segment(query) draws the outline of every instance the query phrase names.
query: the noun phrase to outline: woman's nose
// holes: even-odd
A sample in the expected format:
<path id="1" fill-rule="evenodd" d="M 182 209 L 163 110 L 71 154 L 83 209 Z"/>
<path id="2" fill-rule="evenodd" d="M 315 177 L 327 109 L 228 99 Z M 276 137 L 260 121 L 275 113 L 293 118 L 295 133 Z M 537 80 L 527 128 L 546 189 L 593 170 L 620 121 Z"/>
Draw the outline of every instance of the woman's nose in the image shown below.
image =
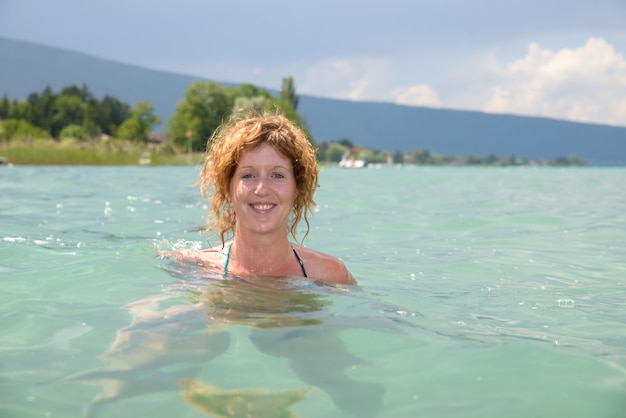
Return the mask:
<path id="1" fill-rule="evenodd" d="M 255 194 L 260 195 L 264 195 L 268 193 L 268 188 L 267 179 L 261 178 L 257 182 L 255 190 Z"/>

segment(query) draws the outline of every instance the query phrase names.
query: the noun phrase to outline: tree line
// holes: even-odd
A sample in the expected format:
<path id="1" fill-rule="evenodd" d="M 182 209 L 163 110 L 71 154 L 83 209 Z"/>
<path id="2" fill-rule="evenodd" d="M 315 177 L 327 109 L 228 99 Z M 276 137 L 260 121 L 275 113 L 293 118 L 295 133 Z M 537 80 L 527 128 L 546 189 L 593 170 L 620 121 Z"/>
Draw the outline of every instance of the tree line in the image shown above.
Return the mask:
<path id="1" fill-rule="evenodd" d="M 81 87 L 73 85 L 64 88 L 57 94 L 48 86 L 40 93 L 34 92 L 29 95 L 26 100 L 9 100 L 6 95 L 0 101 L 0 120 L 2 120 L 2 129 L 0 133 L 0 139 L 31 138 L 51 137 L 56 138 L 70 137 L 80 139 L 96 138 L 103 135 L 114 136 L 131 140 L 147 140 L 149 132 L 160 123 L 159 117 L 154 114 L 153 106 L 147 101 L 139 101 L 134 108 L 115 97 L 107 95 L 98 100 L 84 83 Z"/>
<path id="2" fill-rule="evenodd" d="M 364 160 L 369 164 L 401 164 L 430 165 L 437 166 L 442 165 L 477 166 L 515 166 L 538 165 L 561 166 L 586 166 L 586 161 L 574 155 L 566 157 L 561 156 L 547 161 L 532 160 L 511 154 L 501 157 L 492 154 L 481 156 L 469 154 L 465 155 L 446 155 L 434 153 L 424 149 L 416 149 L 407 153 L 400 151 L 391 152 L 382 150 L 376 150 L 360 147 L 348 139 L 344 139 L 320 143 L 317 149 L 318 160 L 329 163 L 338 163 L 345 157 Z"/>
<path id="3" fill-rule="evenodd" d="M 26 100 L 9 100 L 6 95 L 0 101 L 0 139 L 51 137 L 57 139 L 69 137 L 79 139 L 99 138 L 105 135 L 128 140 L 147 141 L 150 133 L 161 122 L 149 101 L 139 101 L 134 108 L 114 97 L 107 95 L 98 100 L 84 83 L 81 87 L 75 86 L 65 87 L 57 94 L 48 86 L 40 93 L 31 93 Z M 242 84 L 237 87 L 225 88 L 218 82 L 197 81 L 188 86 L 183 99 L 177 105 L 175 114 L 170 117 L 167 126 L 167 136 L 176 144 L 185 150 L 190 144 L 193 151 L 202 151 L 215 129 L 235 111 L 246 108 L 279 110 L 309 133 L 303 118 L 296 111 L 299 100 L 292 77 L 287 77 L 282 80 L 280 96 L 276 97 L 265 89 L 261 89 L 251 84 Z"/>
<path id="4" fill-rule="evenodd" d="M 55 93 L 48 86 L 40 93 L 31 93 L 25 101 L 9 100 L 5 95 L 0 101 L 0 140 L 51 137 L 56 139 L 69 138 L 84 140 L 106 136 L 135 141 L 147 141 L 152 130 L 161 123 L 150 101 L 138 101 L 134 108 L 114 97 L 107 95 L 98 100 L 85 84 L 81 86 L 68 86 Z M 307 134 L 311 142 L 316 145 L 303 118 L 297 111 L 299 100 L 292 76 L 282 79 L 280 94 L 275 96 L 265 89 L 245 83 L 235 87 L 223 87 L 219 82 L 197 81 L 189 85 L 184 93 L 184 98 L 177 104 L 175 112 L 168 120 L 166 133 L 170 140 L 179 150 L 204 151 L 207 141 L 220 124 L 234 112 L 243 109 L 263 109 L 278 110 L 301 127 Z M 534 162 L 511 155 L 505 157 L 468 155 L 462 156 L 445 156 L 418 149 L 408 153 L 373 150 L 357 146 L 348 139 L 320 143 L 317 147 L 317 155 L 320 162 L 338 163 L 346 153 L 372 164 L 394 163 L 399 164 L 409 163 L 423 165 L 528 165 Z M 586 165 L 584 161 L 574 156 L 560 157 L 553 161 L 538 163 L 554 165 Z"/>

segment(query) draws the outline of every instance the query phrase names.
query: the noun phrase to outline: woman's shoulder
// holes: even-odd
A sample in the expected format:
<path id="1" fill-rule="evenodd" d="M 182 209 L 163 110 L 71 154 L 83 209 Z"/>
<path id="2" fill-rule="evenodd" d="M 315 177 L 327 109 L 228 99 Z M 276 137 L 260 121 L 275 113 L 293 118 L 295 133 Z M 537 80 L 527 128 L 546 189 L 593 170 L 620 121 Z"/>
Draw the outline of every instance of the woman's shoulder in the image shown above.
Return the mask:
<path id="1" fill-rule="evenodd" d="M 354 277 L 347 268 L 343 262 L 338 258 L 313 249 L 294 244 L 293 245 L 304 262 L 308 275 L 313 278 L 335 283 L 352 285 L 357 283 Z"/>

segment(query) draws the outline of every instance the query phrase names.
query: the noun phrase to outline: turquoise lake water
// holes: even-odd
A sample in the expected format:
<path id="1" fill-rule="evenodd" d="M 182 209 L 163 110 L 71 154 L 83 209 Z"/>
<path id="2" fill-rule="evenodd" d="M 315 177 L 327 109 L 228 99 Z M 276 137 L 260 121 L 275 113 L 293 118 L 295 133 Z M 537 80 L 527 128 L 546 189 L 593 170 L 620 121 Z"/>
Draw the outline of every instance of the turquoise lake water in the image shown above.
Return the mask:
<path id="1" fill-rule="evenodd" d="M 207 206 L 196 189 L 196 167 L 14 167 L 0 167 L 0 417 L 204 417 L 208 416 L 307 417 L 626 417 L 626 168 L 370 168 L 359 170 L 323 169 L 310 235 L 304 244 L 342 258 L 361 283 L 358 287 L 302 287 L 303 279 L 292 278 L 269 284 L 227 281 L 157 256 L 157 250 L 181 246 L 194 248 L 210 246 L 201 230 Z"/>

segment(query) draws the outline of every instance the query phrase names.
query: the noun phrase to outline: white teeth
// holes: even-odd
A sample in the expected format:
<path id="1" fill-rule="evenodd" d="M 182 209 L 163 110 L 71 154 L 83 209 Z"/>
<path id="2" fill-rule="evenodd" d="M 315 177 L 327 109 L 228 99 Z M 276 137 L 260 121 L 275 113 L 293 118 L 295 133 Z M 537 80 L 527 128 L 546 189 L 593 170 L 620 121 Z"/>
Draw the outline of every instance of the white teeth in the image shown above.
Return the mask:
<path id="1" fill-rule="evenodd" d="M 262 204 L 264 205 L 255 205 L 253 206 L 255 209 L 263 211 L 264 210 L 268 210 L 272 208 L 272 205 L 266 204 Z"/>

